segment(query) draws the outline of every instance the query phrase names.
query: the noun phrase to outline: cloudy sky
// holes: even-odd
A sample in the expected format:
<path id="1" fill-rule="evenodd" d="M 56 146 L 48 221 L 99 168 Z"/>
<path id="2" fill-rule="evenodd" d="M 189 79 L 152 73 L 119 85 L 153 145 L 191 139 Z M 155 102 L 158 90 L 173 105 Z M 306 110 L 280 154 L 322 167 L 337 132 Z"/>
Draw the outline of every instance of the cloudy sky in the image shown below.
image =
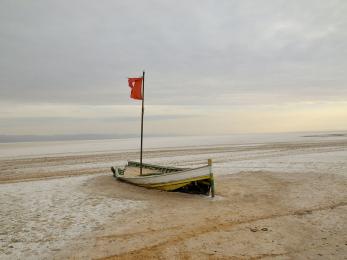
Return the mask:
<path id="1" fill-rule="evenodd" d="M 140 102 L 130 99 L 127 77 L 140 75 L 146 69 L 146 90 L 145 133 L 150 134 L 224 134 L 246 132 L 269 132 L 347 130 L 347 1 L 308 0 L 286 1 L 277 0 L 247 1 L 219 0 L 151 1 L 126 1 L 108 0 L 98 1 L 64 0 L 57 1 L 43 0 L 0 0 L 0 134 L 79 134 L 83 133 L 106 134 L 139 133 Z"/>

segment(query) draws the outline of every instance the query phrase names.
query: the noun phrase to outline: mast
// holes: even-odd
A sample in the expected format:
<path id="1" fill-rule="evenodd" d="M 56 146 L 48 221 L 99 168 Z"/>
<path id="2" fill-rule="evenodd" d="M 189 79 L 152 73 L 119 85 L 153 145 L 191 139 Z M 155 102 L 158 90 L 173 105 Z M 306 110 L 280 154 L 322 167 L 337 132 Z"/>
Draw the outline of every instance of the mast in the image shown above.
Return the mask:
<path id="1" fill-rule="evenodd" d="M 141 143 L 140 160 L 140 175 L 142 175 L 142 171 L 143 165 L 142 166 L 143 150 L 143 125 L 144 109 L 144 91 L 145 75 L 145 71 L 143 71 L 142 79 L 143 77 L 142 84 L 142 106 L 141 123 Z"/>

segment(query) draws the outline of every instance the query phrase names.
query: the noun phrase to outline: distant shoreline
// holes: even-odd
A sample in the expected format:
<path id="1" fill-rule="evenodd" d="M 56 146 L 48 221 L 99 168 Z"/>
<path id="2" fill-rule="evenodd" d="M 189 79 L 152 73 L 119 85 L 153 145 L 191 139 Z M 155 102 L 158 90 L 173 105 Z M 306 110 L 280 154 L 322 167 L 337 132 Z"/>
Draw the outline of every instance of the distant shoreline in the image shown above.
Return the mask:
<path id="1" fill-rule="evenodd" d="M 139 138 L 140 134 L 73 134 L 51 135 L 22 135 L 0 134 L 0 144 L 30 142 L 48 142 L 71 141 L 83 141 L 119 139 L 126 139 Z M 268 133 L 235 133 L 227 134 L 205 135 L 190 135 L 158 134 L 153 134 L 145 135 L 146 138 L 161 137 L 173 137 L 206 136 L 224 136 L 253 135 L 262 135 L 267 136 L 272 135 L 295 134 L 300 137 L 310 138 L 321 137 L 347 137 L 347 131 L 322 131 L 318 132 L 312 131 L 310 132 L 290 132 Z"/>
<path id="2" fill-rule="evenodd" d="M 307 135 L 301 137 L 343 137 L 347 136 L 347 134 L 339 134 L 336 133 L 332 134 L 325 134 L 311 135 Z"/>
<path id="3" fill-rule="evenodd" d="M 131 134 L 133 135 L 118 135 L 96 134 L 77 134 L 75 135 L 0 135 L 0 143 L 7 143 L 30 142 L 34 142 L 69 141 L 74 141 L 95 140 L 119 139 L 137 138 L 140 135 Z M 145 136 L 148 137 L 168 137 L 164 135 L 152 135 L 150 136 Z"/>

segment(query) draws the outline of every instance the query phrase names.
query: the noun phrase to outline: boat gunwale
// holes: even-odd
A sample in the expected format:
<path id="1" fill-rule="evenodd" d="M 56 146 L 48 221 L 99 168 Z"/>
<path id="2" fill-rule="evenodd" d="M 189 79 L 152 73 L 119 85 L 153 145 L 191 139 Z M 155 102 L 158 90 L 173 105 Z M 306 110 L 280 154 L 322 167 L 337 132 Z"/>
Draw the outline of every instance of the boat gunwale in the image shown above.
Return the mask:
<path id="1" fill-rule="evenodd" d="M 134 177 L 122 177 L 126 175 L 119 175 L 117 170 L 116 172 L 116 177 L 120 179 L 143 179 L 154 178 L 160 176 L 172 175 L 174 174 L 183 173 L 195 170 L 205 168 L 210 166 L 208 165 L 204 165 L 206 166 L 203 166 L 195 168 L 191 168 L 187 170 L 180 171 L 174 172 L 169 172 L 161 174 L 155 174 L 155 173 L 152 175 L 147 175 L 139 176 L 141 175 Z"/>
<path id="2" fill-rule="evenodd" d="M 187 170 L 196 169 L 194 168 L 182 168 L 170 166 L 162 166 L 153 164 L 143 163 L 142 162 L 142 167 L 145 168 L 149 169 L 153 168 L 162 169 L 173 170 L 177 170 L 177 172 L 179 172 Z M 140 168 L 140 162 L 132 161 L 127 161 L 127 165 L 124 166 L 126 167 L 128 166 L 133 167 Z M 137 164 L 135 165 L 129 165 L 129 163 L 132 164 Z"/>
<path id="3" fill-rule="evenodd" d="M 199 181 L 210 180 L 211 178 L 211 176 L 205 175 L 197 177 L 196 177 L 188 179 L 189 180 L 175 181 L 167 182 L 163 182 L 152 184 L 140 184 L 142 183 L 137 184 L 130 182 L 126 179 L 122 179 L 120 180 L 129 183 L 142 187 L 154 189 L 158 187 L 164 186 L 168 186 L 176 184 L 184 184 L 186 185 L 190 183 L 195 181 Z"/>
<path id="4" fill-rule="evenodd" d="M 149 187 L 154 188 L 158 186 L 163 186 L 176 184 L 187 183 L 187 184 L 196 181 L 202 181 L 206 180 L 211 179 L 211 177 L 207 175 L 202 175 L 204 176 L 194 177 L 187 180 L 177 181 L 167 182 L 152 184 L 137 184 L 137 185 L 145 187 Z"/>

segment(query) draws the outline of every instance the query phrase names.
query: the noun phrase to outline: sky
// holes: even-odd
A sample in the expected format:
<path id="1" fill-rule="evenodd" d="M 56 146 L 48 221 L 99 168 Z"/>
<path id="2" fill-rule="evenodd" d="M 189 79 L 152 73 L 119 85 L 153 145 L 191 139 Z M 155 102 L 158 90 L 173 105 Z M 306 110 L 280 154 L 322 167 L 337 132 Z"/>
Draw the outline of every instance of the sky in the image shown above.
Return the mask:
<path id="1" fill-rule="evenodd" d="M 126 77 L 140 76 L 146 70 L 145 87 L 145 133 L 152 135 L 205 135 L 243 133 L 309 131 L 342 131 L 347 129 L 347 1 L 296 0 L 228 1 L 202 0 L 169 1 L 163 0 L 126 1 L 108 0 L 97 1 L 65 0 L 56 1 L 46 0 L 0 0 L 0 135 L 26 135 L 97 134 L 138 134 L 140 129 L 141 102 L 129 98 L 130 93 Z"/>

